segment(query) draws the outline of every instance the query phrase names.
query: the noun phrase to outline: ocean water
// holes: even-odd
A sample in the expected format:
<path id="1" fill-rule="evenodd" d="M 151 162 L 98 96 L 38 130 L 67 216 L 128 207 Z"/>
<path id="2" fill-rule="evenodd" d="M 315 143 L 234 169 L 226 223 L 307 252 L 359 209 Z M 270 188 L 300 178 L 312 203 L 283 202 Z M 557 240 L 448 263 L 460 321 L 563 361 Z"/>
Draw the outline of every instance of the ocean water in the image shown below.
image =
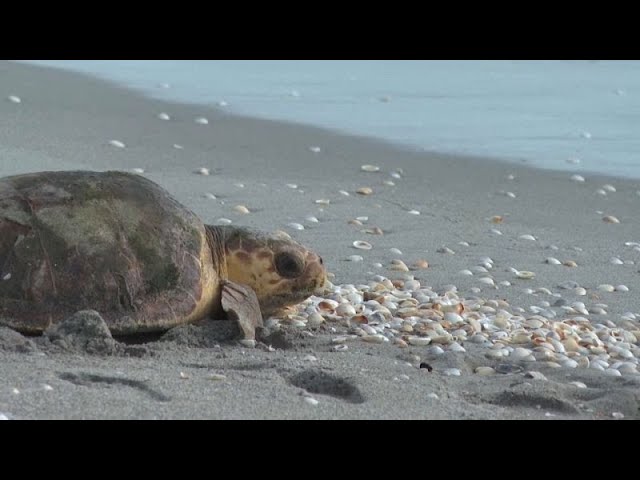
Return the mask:
<path id="1" fill-rule="evenodd" d="M 28 62 L 78 71 L 111 80 L 155 98 L 215 106 L 223 101 L 228 111 L 257 117 L 286 120 L 381 138 L 418 149 L 495 157 L 540 167 L 585 172 L 591 171 L 631 178 L 640 178 L 640 61 L 346 61 L 191 61 L 47 61 Z"/>

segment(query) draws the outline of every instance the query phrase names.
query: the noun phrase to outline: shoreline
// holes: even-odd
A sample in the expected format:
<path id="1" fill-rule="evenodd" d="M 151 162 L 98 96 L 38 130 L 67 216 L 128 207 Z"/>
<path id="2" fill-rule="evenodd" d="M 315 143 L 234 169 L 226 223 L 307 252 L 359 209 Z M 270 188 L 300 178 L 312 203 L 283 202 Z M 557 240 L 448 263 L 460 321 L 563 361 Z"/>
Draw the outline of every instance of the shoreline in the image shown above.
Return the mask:
<path id="1" fill-rule="evenodd" d="M 495 165 L 501 165 L 505 168 L 518 167 L 544 172 L 588 175 L 592 177 L 598 177 L 603 179 L 636 181 L 640 189 L 640 178 L 630 178 L 612 174 L 608 174 L 584 168 L 579 164 L 567 164 L 554 168 L 532 165 L 530 159 L 502 156 L 481 155 L 434 150 L 415 144 L 405 143 L 363 134 L 306 123 L 280 119 L 255 116 L 234 112 L 226 108 L 211 104 L 157 98 L 141 89 L 126 86 L 114 80 L 103 78 L 97 75 L 63 68 L 21 63 L 20 61 L 8 61 L 12 64 L 43 71 L 56 72 L 80 78 L 115 89 L 122 90 L 151 102 L 155 102 L 169 106 L 186 107 L 214 112 L 221 117 L 232 117 L 238 120 L 272 123 L 287 128 L 303 128 L 317 131 L 329 135 L 355 139 L 365 142 L 370 142 L 385 148 L 403 153 L 435 157 L 445 160 L 465 161 L 477 167 L 477 162 L 488 162 Z"/>
<path id="2" fill-rule="evenodd" d="M 4 89 L 0 94 L 0 176 L 33 171 L 64 169 L 144 169 L 144 176 L 157 182 L 209 224 L 226 217 L 234 223 L 268 231 L 283 230 L 322 255 L 336 284 L 367 285 L 379 276 L 407 280 L 407 274 L 440 295 L 455 285 L 460 298 L 507 303 L 513 315 L 534 316 L 536 310 L 571 317 L 563 308 L 583 301 L 590 323 L 640 329 L 640 298 L 635 294 L 640 276 L 639 181 L 584 173 L 585 182 L 572 182 L 570 172 L 540 169 L 498 160 L 476 161 L 471 157 L 402 150 L 386 141 L 341 134 L 327 129 L 241 116 L 211 108 L 152 99 L 84 74 L 0 61 Z M 326 329 L 291 332 L 287 346 L 272 352 L 206 343 L 206 330 L 175 342 L 153 342 L 138 346 L 140 356 L 94 356 L 81 351 L 61 351 L 37 339 L 29 353 L 14 351 L 19 340 L 0 329 L 0 413 L 10 418 L 506 418 L 612 418 L 614 412 L 638 419 L 640 373 L 609 376 L 592 368 L 552 368 L 542 361 L 520 362 L 508 357 L 497 363 L 487 359 L 485 347 L 464 341 L 465 352 L 449 350 L 436 354 L 428 347 L 349 341 L 347 351 L 336 353 L 329 322 Z M 412 264 L 421 258 L 429 262 L 428 269 L 401 273 L 390 268 L 392 259 Z M 510 364 L 521 369 L 485 377 L 476 373 L 477 367 Z M 517 279 L 511 268 L 535 272 L 533 280 Z M 372 243 L 371 251 L 356 250 L 351 244 L 358 239 Z M 626 285 L 630 291 L 603 291 L 602 284 Z M 242 215 L 233 211 L 235 205 L 245 205 L 251 213 Z M 379 173 L 361 171 L 365 164 L 380 166 Z M 577 266 L 548 264 L 549 256 Z M 602 221 L 607 214 L 619 218 L 619 225 Z M 371 235 L 364 230 L 378 226 L 385 234 Z M 546 380 L 524 376 L 531 371 L 541 372 Z M 371 196 L 355 193 L 360 187 L 371 187 Z M 458 368 L 461 376 L 447 376 L 444 370 Z M 434 369 L 432 374 L 418 367 L 427 361 Z M 198 168 L 210 168 L 211 175 L 196 175 Z M 7 95 L 21 96 L 21 103 L 8 102 Z M 206 126 L 193 120 L 204 116 L 210 121 Z M 362 255 L 362 262 L 347 261 L 353 255 Z M 162 111 L 170 115 L 169 122 L 157 117 Z M 123 142 L 124 149 L 108 143 L 112 140 Z M 344 387 L 359 394 L 343 396 Z M 293 222 L 304 226 L 303 231 L 290 227 Z M 224 375 L 224 380 L 213 381 L 211 375 Z M 318 403 L 305 401 L 311 393 Z M 479 279 L 492 278 L 493 286 Z"/>

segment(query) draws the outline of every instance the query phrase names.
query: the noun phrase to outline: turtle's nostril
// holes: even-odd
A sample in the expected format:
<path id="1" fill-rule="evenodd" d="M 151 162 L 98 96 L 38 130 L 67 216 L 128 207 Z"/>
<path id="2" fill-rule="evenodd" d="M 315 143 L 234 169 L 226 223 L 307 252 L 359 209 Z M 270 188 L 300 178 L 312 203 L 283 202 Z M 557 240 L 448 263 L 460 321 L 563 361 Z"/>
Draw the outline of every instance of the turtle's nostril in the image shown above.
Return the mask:
<path id="1" fill-rule="evenodd" d="M 324 263 L 322 257 L 319 256 L 319 262 L 322 266 Z"/>

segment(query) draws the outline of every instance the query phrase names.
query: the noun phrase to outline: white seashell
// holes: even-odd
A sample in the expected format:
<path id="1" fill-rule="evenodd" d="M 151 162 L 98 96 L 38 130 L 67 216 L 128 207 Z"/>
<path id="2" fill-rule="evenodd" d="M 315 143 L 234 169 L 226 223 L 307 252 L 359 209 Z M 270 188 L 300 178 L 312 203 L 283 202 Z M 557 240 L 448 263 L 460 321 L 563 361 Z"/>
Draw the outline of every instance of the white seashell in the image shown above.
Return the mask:
<path id="1" fill-rule="evenodd" d="M 130 170 L 134 173 L 139 174 L 143 174 L 145 172 L 144 169 L 140 168 L 133 168 Z"/>
<path id="2" fill-rule="evenodd" d="M 21 98 L 17 96 L 13 95 L 11 95 L 7 97 L 8 100 L 12 102 L 17 104 L 21 103 Z"/>
<path id="3" fill-rule="evenodd" d="M 449 248 L 444 246 L 437 249 L 438 254 L 439 253 L 448 254 L 455 254 L 455 252 Z"/>
<path id="4" fill-rule="evenodd" d="M 11 273 L 6 273 L 8 274 L 5 274 L 2 278 L 3 281 L 7 281 L 11 279 Z"/>
<path id="5" fill-rule="evenodd" d="M 113 146 L 119 148 L 124 148 L 126 147 L 124 143 L 120 141 L 116 140 L 110 140 L 108 143 Z"/>
<path id="6" fill-rule="evenodd" d="M 353 262 L 361 262 L 363 261 L 363 257 L 359 255 L 352 255 L 348 257 L 347 260 Z"/>
<path id="7" fill-rule="evenodd" d="M 372 165 L 366 164 L 361 166 L 361 170 L 367 172 L 378 172 L 380 169 L 380 167 Z"/>
<path id="8" fill-rule="evenodd" d="M 210 171 L 208 168 L 204 167 L 201 167 L 194 172 L 194 173 L 205 176 L 209 176 L 210 175 Z"/>
<path id="9" fill-rule="evenodd" d="M 173 148 L 177 149 L 181 149 L 180 150 L 184 148 L 184 147 L 178 144 L 173 144 Z"/>
<path id="10" fill-rule="evenodd" d="M 467 351 L 461 345 L 456 342 L 451 343 L 448 348 L 449 351 L 461 353 Z"/>
<path id="11" fill-rule="evenodd" d="M 310 405 L 315 406 L 319 404 L 319 402 L 317 399 L 310 397 L 305 396 L 304 399 L 305 403 L 309 404 Z"/>
<path id="12" fill-rule="evenodd" d="M 392 270 L 405 272 L 409 272 L 410 271 L 407 265 L 401 260 L 396 259 L 392 261 L 392 264 L 390 268 Z"/>
<path id="13" fill-rule="evenodd" d="M 506 287 L 511 286 L 511 283 L 510 282 L 505 280 L 506 281 L 504 281 L 499 282 L 500 287 L 501 286 L 505 286 Z"/>
<path id="14" fill-rule="evenodd" d="M 421 213 L 420 211 L 416 210 L 410 210 L 406 213 L 413 215 L 420 215 Z"/>
<path id="15" fill-rule="evenodd" d="M 317 204 L 324 205 L 329 205 L 330 203 L 330 199 L 317 199 L 319 200 L 315 200 L 316 205 Z"/>
<path id="16" fill-rule="evenodd" d="M 523 359 L 530 356 L 532 352 L 528 349 L 520 347 L 516 347 L 510 354 L 510 356 L 515 358 L 516 359 Z"/>
<path id="17" fill-rule="evenodd" d="M 162 112 L 163 113 L 159 113 L 157 116 L 159 119 L 167 121 L 170 120 L 170 116 L 166 113 Z"/>
<path id="18" fill-rule="evenodd" d="M 288 226 L 288 227 L 295 230 L 304 230 L 305 228 L 303 225 L 298 223 L 293 222 L 286 225 Z"/>
<path id="19" fill-rule="evenodd" d="M 210 193 L 206 193 L 205 192 L 204 197 L 211 200 L 216 200 L 217 198 L 214 194 Z"/>
<path id="20" fill-rule="evenodd" d="M 620 371 L 612 368 L 609 368 L 604 370 L 604 374 L 611 376 L 620 376 L 622 375 Z"/>
<path id="21" fill-rule="evenodd" d="M 357 193 L 361 195 L 369 195 L 373 194 L 373 189 L 369 187 L 361 187 L 357 189 L 356 192 Z"/>
<path id="22" fill-rule="evenodd" d="M 572 359 L 567 359 L 560 362 L 560 365 L 566 368 L 577 368 L 578 366 L 578 362 Z"/>
<path id="23" fill-rule="evenodd" d="M 390 248 L 390 252 L 397 255 L 402 255 L 403 253 L 399 249 L 394 247 L 395 248 Z"/>
<path id="24" fill-rule="evenodd" d="M 53 387 L 51 385 L 47 384 L 43 384 L 43 389 L 46 391 L 53 391 Z"/>
<path id="25" fill-rule="evenodd" d="M 238 205 L 233 207 L 233 211 L 239 214 L 246 214 L 250 213 L 250 211 L 246 206 L 242 205 Z"/>
<path id="26" fill-rule="evenodd" d="M 257 344 L 256 340 L 250 339 L 244 339 L 239 341 L 241 345 L 242 345 L 247 348 L 255 348 L 256 344 Z"/>
<path id="27" fill-rule="evenodd" d="M 533 235 L 527 234 L 519 236 L 520 239 L 525 240 L 536 241 L 536 239 Z"/>
<path id="28" fill-rule="evenodd" d="M 603 196 L 606 196 L 607 194 L 607 192 L 605 190 L 601 189 L 597 189 L 596 192 L 596 194 Z"/>
<path id="29" fill-rule="evenodd" d="M 545 263 L 555 265 L 559 265 L 562 263 L 556 258 L 552 257 L 548 257 L 545 261 Z"/>
<path id="30" fill-rule="evenodd" d="M 615 291 L 626 292 L 630 291 L 629 290 L 629 288 L 625 285 L 619 285 L 615 287 Z"/>
<path id="31" fill-rule="evenodd" d="M 322 149 L 318 146 L 313 146 L 309 147 L 309 150 L 314 153 L 319 153 L 321 150 Z"/>
<path id="32" fill-rule="evenodd" d="M 407 341 L 410 345 L 419 346 L 425 346 L 430 344 L 431 343 L 431 339 L 432 338 L 428 337 L 408 336 Z"/>
<path id="33" fill-rule="evenodd" d="M 518 278 L 523 279 L 531 279 L 535 277 L 535 273 L 534 272 L 526 271 L 516 271 L 515 274 Z"/>
<path id="34" fill-rule="evenodd" d="M 582 287 L 578 287 L 575 289 L 575 293 L 580 296 L 585 296 L 587 293 L 586 289 L 585 289 Z"/>
<path id="35" fill-rule="evenodd" d="M 461 372 L 459 369 L 455 368 L 447 368 L 442 371 L 443 374 L 447 376 L 461 376 Z"/>
<path id="36" fill-rule="evenodd" d="M 542 381 L 546 381 L 548 380 L 546 376 L 540 372 L 536 371 L 530 371 L 524 374 L 525 378 Z"/>
<path id="37" fill-rule="evenodd" d="M 293 189 L 297 189 L 299 185 L 290 183 L 285 185 L 288 186 L 286 187 Z"/>
<path id="38" fill-rule="evenodd" d="M 319 223 L 319 221 L 317 217 L 313 216 L 309 216 L 305 217 L 305 220 L 311 223 Z"/>
<path id="39" fill-rule="evenodd" d="M 577 381 L 573 381 L 568 383 L 570 385 L 572 385 L 578 388 L 585 389 L 587 388 L 587 385 L 582 382 Z"/>
<path id="40" fill-rule="evenodd" d="M 610 263 L 616 265 L 623 265 L 624 263 L 622 260 L 616 257 L 612 257 L 610 260 Z"/>
<path id="41" fill-rule="evenodd" d="M 206 125 L 209 123 L 208 119 L 204 117 L 199 117 L 194 120 L 196 124 Z"/>
<path id="42" fill-rule="evenodd" d="M 356 221 L 357 220 L 364 223 L 365 222 L 367 222 L 369 218 L 368 216 L 358 216 L 360 217 L 356 217 Z"/>
<path id="43" fill-rule="evenodd" d="M 487 285 L 494 286 L 495 286 L 495 284 L 494 280 L 490 277 L 481 277 L 483 278 L 479 278 L 478 281 Z"/>
<path id="44" fill-rule="evenodd" d="M 472 276 L 473 274 L 474 273 L 467 269 L 463 270 L 457 273 L 460 275 Z"/>
<path id="45" fill-rule="evenodd" d="M 583 176 L 576 174 L 575 174 L 571 176 L 570 179 L 576 182 L 585 182 L 585 178 Z"/>
<path id="46" fill-rule="evenodd" d="M 218 381 L 222 381 L 226 379 L 228 377 L 224 376 L 226 375 L 213 373 L 213 374 L 208 375 L 207 378 L 209 380 Z"/>
<path id="47" fill-rule="evenodd" d="M 617 224 L 621 223 L 620 222 L 620 221 L 617 217 L 613 216 L 606 216 L 601 219 L 606 223 Z"/>
<path id="48" fill-rule="evenodd" d="M 502 232 L 500 230 L 496 229 L 490 229 L 490 233 L 492 233 L 496 235 L 502 235 Z"/>
<path id="49" fill-rule="evenodd" d="M 598 290 L 605 292 L 613 292 L 615 289 L 616 288 L 612 285 L 606 284 L 602 284 L 598 286 Z"/>
<path id="50" fill-rule="evenodd" d="M 363 341 L 370 343 L 384 343 L 389 341 L 389 339 L 383 335 L 379 334 L 374 334 L 376 335 L 366 335 L 362 337 L 361 337 Z"/>
<path id="51" fill-rule="evenodd" d="M 228 104 L 226 101 L 222 100 L 218 102 L 217 105 L 221 107 L 225 107 L 229 105 Z"/>
<path id="52" fill-rule="evenodd" d="M 232 220 L 225 218 L 220 218 L 216 220 L 216 223 L 219 225 L 228 225 L 232 223 Z"/>
<path id="53" fill-rule="evenodd" d="M 390 176 L 396 179 L 401 179 L 402 177 L 400 173 L 398 172 L 392 172 L 391 171 Z"/>
<path id="54" fill-rule="evenodd" d="M 366 250 L 370 250 L 372 249 L 372 245 L 368 242 L 359 240 L 352 242 L 353 247 L 357 249 Z"/>
<path id="55" fill-rule="evenodd" d="M 592 134 L 590 132 L 586 131 L 585 131 L 581 133 L 581 136 L 586 139 L 590 139 L 592 138 Z"/>
<path id="56" fill-rule="evenodd" d="M 345 344 L 339 344 L 341 345 L 336 345 L 331 348 L 335 351 L 344 351 L 348 350 L 348 346 Z"/>
<path id="57" fill-rule="evenodd" d="M 615 187 L 609 184 L 606 184 L 602 186 L 603 189 L 609 192 L 615 192 L 617 191 Z"/>

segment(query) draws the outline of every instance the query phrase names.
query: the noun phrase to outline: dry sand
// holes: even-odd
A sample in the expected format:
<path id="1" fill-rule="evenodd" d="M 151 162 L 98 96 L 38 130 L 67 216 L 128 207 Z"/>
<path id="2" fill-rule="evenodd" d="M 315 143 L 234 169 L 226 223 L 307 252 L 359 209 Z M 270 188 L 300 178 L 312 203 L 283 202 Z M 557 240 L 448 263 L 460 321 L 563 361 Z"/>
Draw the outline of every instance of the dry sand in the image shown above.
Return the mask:
<path id="1" fill-rule="evenodd" d="M 0 176 L 40 170 L 77 169 L 107 170 L 139 168 L 211 224 L 223 216 L 237 223 L 265 230 L 284 229 L 323 256 L 335 283 L 367 283 L 375 273 L 395 277 L 387 267 L 392 258 L 401 258 L 408 264 L 422 257 L 431 265 L 415 277 L 438 291 L 454 283 L 463 298 L 472 294 L 471 287 L 482 287 L 481 297 L 505 300 L 523 308 L 556 298 L 523 291 L 545 287 L 569 301 L 607 304 L 608 318 L 615 322 L 625 311 L 640 314 L 639 253 L 624 242 L 639 242 L 640 182 L 581 173 L 577 165 L 565 165 L 574 172 L 542 171 L 523 165 L 409 150 L 381 142 L 298 125 L 233 116 L 215 109 L 157 101 L 85 76 L 2 61 L 0 65 Z M 351 342 L 346 352 L 332 352 L 329 333 L 316 332 L 314 336 L 288 330 L 284 340 L 274 352 L 209 341 L 207 327 L 191 327 L 169 341 L 157 341 L 125 347 L 118 355 L 101 356 L 77 350 L 63 351 L 44 338 L 27 340 L 0 329 L 0 415 L 14 419 L 69 418 L 130 418 L 469 419 L 522 419 L 611 418 L 614 412 L 638 419 L 639 375 L 607 376 L 593 369 L 550 369 L 532 363 L 516 364 L 513 373 L 482 377 L 473 373 L 476 366 L 492 365 L 481 347 L 466 343 L 467 352 L 429 356 L 423 346 L 400 349 L 394 345 Z M 510 280 L 513 286 L 494 289 L 458 272 L 476 265 L 484 255 L 493 258 L 495 281 Z M 346 221 L 367 215 L 367 225 L 383 228 L 384 236 L 367 235 Z M 557 286 L 573 280 L 599 297 L 580 297 Z M 536 278 L 527 282 L 515 280 L 509 267 L 537 272 Z M 602 284 L 628 285 L 630 292 L 601 293 L 595 287 Z M 373 249 L 364 253 L 351 247 L 353 240 L 371 241 Z M 545 264 L 546 257 L 575 261 L 578 267 Z M 463 375 L 455 378 L 441 374 L 444 367 L 459 367 Z M 378 174 L 360 171 L 363 163 L 382 167 Z M 606 183 L 617 189 L 603 197 L 595 192 Z M 527 370 L 541 371 L 547 380 L 526 378 Z M 247 215 L 235 214 L 232 207 L 241 204 L 253 211 Z M 356 188 L 371 186 L 373 196 L 356 195 Z M 603 223 L 603 215 L 616 215 L 620 224 Z M 365 257 L 359 264 L 344 260 L 356 253 Z M 580 173 L 587 179 L 581 183 L 570 180 L 571 173 Z M 287 227 L 291 221 L 306 225 L 301 232 Z M 210 168 L 209 177 L 192 173 L 200 167 Z M 612 256 L 634 263 L 611 265 Z M 433 372 L 418 368 L 420 361 L 431 364 Z M 396 169 L 403 169 L 400 180 L 388 175 Z M 21 97 L 21 104 L 6 100 L 9 94 Z M 109 140 L 123 141 L 125 148 L 110 146 Z M 498 214 L 505 220 L 495 225 L 489 219 Z M 170 114 L 169 122 L 156 117 L 161 111 Z M 586 383 L 587 389 L 568 384 L 574 380 Z M 195 123 L 196 117 L 207 117 L 208 125 Z M 316 199 L 330 199 L 330 205 L 315 204 Z M 445 245 L 456 254 L 437 253 Z M 519 239 L 520 235 L 534 235 L 536 241 Z M 389 252 L 393 247 L 402 250 L 402 256 Z M 320 223 L 304 220 L 314 214 Z"/>

